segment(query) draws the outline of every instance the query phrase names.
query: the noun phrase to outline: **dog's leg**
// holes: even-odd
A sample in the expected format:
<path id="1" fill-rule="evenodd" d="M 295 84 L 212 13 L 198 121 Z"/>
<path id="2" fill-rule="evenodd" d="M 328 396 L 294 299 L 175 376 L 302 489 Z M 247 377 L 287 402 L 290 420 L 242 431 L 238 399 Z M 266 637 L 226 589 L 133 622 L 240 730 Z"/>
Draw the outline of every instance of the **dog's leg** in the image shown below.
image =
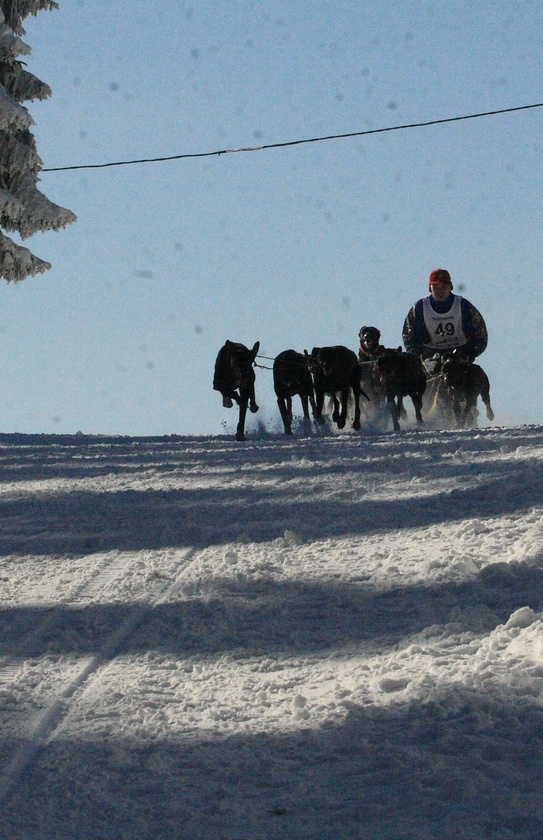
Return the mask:
<path id="1" fill-rule="evenodd" d="M 360 423 L 361 413 L 360 403 L 361 395 L 361 391 L 360 384 L 355 381 L 352 390 L 354 399 L 355 407 L 353 423 L 353 428 L 355 431 L 359 431 L 361 427 L 361 421 Z"/>
<path id="2" fill-rule="evenodd" d="M 277 401 L 278 406 L 284 427 L 284 431 L 286 435 L 292 434 L 291 427 L 289 421 L 288 412 L 286 404 L 285 398 L 281 396 L 278 396 Z"/>
<path id="3" fill-rule="evenodd" d="M 239 414 L 239 419 L 237 427 L 236 436 L 236 441 L 246 441 L 245 430 L 245 424 L 248 402 L 248 396 L 244 395 L 240 401 Z"/>
<path id="4" fill-rule="evenodd" d="M 223 400 L 223 407 L 228 408 L 232 408 L 234 400 L 239 406 L 240 402 L 240 398 L 236 390 L 232 389 L 228 390 L 225 390 L 221 392 Z"/>
<path id="5" fill-rule="evenodd" d="M 249 408 L 252 413 L 258 412 L 259 408 L 256 402 L 254 384 L 251 388 L 249 396 Z"/>
<path id="6" fill-rule="evenodd" d="M 325 393 L 320 387 L 316 391 L 316 404 L 314 414 L 315 418 L 319 424 L 324 425 L 325 421 L 322 415 L 324 405 Z"/>
<path id="7" fill-rule="evenodd" d="M 345 428 L 347 415 L 349 399 L 350 388 L 346 388 L 340 392 L 340 400 L 337 404 L 338 417 L 337 418 L 337 425 L 339 429 Z M 337 397 L 336 400 L 337 403 Z"/>
<path id="8" fill-rule="evenodd" d="M 391 416 L 394 430 L 399 431 L 401 427 L 400 426 L 398 418 L 399 413 L 395 397 L 387 397 L 387 403 Z"/>
<path id="9" fill-rule="evenodd" d="M 286 399 L 287 417 L 288 417 L 289 425 L 291 425 L 293 421 L 292 404 L 292 398 L 289 394 Z"/>
<path id="10" fill-rule="evenodd" d="M 423 425 L 424 421 L 422 415 L 422 394 L 417 392 L 411 395 L 411 399 L 415 410 L 415 414 L 418 425 Z"/>
<path id="11" fill-rule="evenodd" d="M 485 406 L 486 410 L 486 415 L 489 420 L 494 420 L 494 413 L 491 406 L 490 399 L 490 384 L 487 377 L 487 380 L 483 384 L 481 391 L 481 398 Z"/>
<path id="12" fill-rule="evenodd" d="M 342 421 L 340 406 L 340 403 L 335 392 L 331 393 L 331 398 L 333 405 L 332 419 L 338 426 L 338 428 L 343 428 L 345 424 L 345 420 Z"/>

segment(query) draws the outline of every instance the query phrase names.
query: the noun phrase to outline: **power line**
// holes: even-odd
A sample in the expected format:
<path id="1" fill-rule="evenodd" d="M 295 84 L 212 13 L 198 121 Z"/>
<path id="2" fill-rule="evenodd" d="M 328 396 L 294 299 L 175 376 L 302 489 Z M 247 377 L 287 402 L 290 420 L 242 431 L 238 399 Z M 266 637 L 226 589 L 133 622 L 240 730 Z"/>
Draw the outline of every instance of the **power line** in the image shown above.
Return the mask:
<path id="1" fill-rule="evenodd" d="M 332 140 L 365 136 L 382 133 L 430 126 L 521 111 L 543 107 L 543 102 L 534 104 L 446 118 L 423 122 L 406 124 L 362 131 L 339 134 L 247 147 L 223 149 L 209 152 L 189 153 L 160 157 L 110 162 L 99 164 L 77 165 L 61 167 L 44 168 L 41 172 L 51 172 L 84 169 L 94 169 L 148 163 L 152 163 L 193 158 L 201 158 L 228 154 L 252 152 Z"/>

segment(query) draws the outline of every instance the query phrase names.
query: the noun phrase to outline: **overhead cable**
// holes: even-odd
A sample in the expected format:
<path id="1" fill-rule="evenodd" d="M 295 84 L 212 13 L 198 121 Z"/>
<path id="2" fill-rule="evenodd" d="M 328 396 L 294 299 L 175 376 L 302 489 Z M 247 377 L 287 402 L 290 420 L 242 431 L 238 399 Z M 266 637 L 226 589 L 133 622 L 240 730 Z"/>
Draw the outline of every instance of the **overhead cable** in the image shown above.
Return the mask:
<path id="1" fill-rule="evenodd" d="M 282 142 L 246 147 L 232 148 L 207 152 L 189 153 L 160 157 L 119 161 L 97 164 L 76 165 L 59 167 L 44 168 L 41 172 L 51 172 L 84 169 L 95 169 L 147 163 L 153 163 L 176 160 L 217 156 L 228 154 L 252 152 L 319 142 L 365 136 L 381 133 L 432 126 L 436 125 L 521 111 L 543 107 L 543 102 L 534 104 L 459 116 L 422 122 L 398 125 L 375 129 Z"/>

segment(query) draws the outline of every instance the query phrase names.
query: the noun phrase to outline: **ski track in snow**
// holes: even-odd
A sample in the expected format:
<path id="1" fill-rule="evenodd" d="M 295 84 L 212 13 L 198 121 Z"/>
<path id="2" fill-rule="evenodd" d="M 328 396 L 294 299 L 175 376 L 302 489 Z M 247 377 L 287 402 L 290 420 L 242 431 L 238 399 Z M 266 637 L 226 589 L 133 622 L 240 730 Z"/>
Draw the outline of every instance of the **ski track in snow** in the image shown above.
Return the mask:
<path id="1" fill-rule="evenodd" d="M 161 838 L 251 840 L 258 838 L 543 838 L 542 774 L 543 640 L 543 427 L 286 437 L 264 433 L 241 445 L 228 438 L 119 438 L 76 436 L 0 436 L 0 796 L 3 813 L 0 838 Z"/>

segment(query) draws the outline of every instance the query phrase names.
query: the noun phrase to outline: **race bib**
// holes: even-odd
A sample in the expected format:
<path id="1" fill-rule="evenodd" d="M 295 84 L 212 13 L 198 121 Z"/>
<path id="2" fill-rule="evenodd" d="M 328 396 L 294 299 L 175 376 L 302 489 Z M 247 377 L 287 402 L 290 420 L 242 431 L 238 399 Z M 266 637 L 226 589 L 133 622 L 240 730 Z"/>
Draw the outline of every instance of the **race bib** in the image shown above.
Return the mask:
<path id="1" fill-rule="evenodd" d="M 466 343 L 466 338 L 462 328 L 461 296 L 455 296 L 453 304 L 449 312 L 442 314 L 435 312 L 431 305 L 430 297 L 423 298 L 423 313 L 425 326 L 430 336 L 430 347 L 437 350 L 444 350 L 453 349 Z"/>

